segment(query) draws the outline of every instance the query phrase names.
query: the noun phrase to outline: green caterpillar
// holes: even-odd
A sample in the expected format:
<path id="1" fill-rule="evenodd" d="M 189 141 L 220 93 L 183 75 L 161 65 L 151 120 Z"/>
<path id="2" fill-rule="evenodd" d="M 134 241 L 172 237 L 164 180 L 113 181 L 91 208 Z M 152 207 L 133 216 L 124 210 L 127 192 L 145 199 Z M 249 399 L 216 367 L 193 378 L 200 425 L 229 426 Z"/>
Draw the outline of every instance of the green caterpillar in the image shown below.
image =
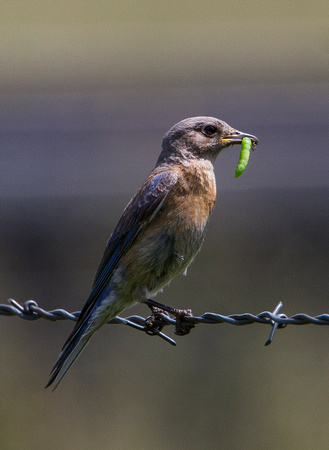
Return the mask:
<path id="1" fill-rule="evenodd" d="M 235 172 L 235 176 L 236 178 L 240 176 L 244 171 L 248 163 L 249 158 L 252 145 L 252 142 L 250 138 L 244 137 L 242 140 L 239 161 Z"/>

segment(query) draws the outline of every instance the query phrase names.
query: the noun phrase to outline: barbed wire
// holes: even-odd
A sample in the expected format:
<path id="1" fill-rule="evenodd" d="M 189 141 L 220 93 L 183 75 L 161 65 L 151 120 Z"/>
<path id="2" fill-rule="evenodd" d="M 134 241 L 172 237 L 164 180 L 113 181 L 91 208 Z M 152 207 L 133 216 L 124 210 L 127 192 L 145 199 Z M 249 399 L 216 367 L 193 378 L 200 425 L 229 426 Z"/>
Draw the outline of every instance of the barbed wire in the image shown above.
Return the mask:
<path id="1" fill-rule="evenodd" d="M 279 312 L 283 305 L 281 301 L 272 312 L 266 311 L 255 315 L 248 313 L 228 315 L 229 316 L 212 313 L 205 313 L 200 316 L 193 316 L 191 312 L 179 318 L 172 318 L 166 313 L 159 311 L 146 318 L 137 315 L 133 315 L 125 318 L 116 317 L 108 322 L 110 324 L 123 324 L 144 332 L 150 335 L 157 335 L 171 344 L 176 345 L 175 341 L 161 331 L 166 326 L 175 326 L 176 334 L 181 335 L 188 334 L 190 330 L 198 324 L 214 324 L 227 323 L 233 325 L 249 325 L 255 323 L 271 325 L 271 331 L 269 337 L 265 342 L 265 346 L 269 345 L 273 339 L 275 331 L 279 328 L 283 328 L 288 325 L 304 325 L 308 324 L 321 325 L 329 325 L 329 314 L 323 314 L 313 317 L 303 313 L 299 313 L 289 317 Z M 33 300 L 28 300 L 22 305 L 13 299 L 8 299 L 8 304 L 0 304 L 0 315 L 9 316 L 17 316 L 23 319 L 32 321 L 40 319 L 44 319 L 54 321 L 66 320 L 77 321 L 80 314 L 79 311 L 71 313 L 63 309 L 58 309 L 47 311 L 38 306 L 37 302 Z"/>

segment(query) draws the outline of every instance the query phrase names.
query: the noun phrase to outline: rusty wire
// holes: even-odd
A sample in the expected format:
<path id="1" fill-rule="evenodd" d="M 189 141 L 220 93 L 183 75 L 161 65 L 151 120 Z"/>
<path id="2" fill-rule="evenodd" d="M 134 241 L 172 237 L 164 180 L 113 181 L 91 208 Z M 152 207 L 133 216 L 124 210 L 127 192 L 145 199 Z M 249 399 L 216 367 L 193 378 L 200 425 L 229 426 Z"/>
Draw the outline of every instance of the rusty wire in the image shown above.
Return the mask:
<path id="1" fill-rule="evenodd" d="M 329 314 L 323 314 L 313 317 L 303 313 L 299 313 L 289 317 L 279 312 L 283 305 L 280 301 L 273 312 L 266 311 L 255 315 L 248 313 L 228 315 L 228 316 L 212 313 L 205 313 L 200 316 L 184 316 L 180 321 L 179 327 L 183 327 L 187 330 L 186 334 L 198 324 L 214 324 L 227 323 L 233 325 L 246 325 L 257 323 L 271 325 L 271 331 L 265 345 L 269 345 L 272 342 L 276 329 L 285 327 L 288 325 L 304 325 L 308 324 L 321 325 L 329 325 Z M 22 305 L 13 299 L 8 299 L 8 304 L 0 304 L 0 315 L 11 316 L 17 316 L 26 320 L 32 320 L 44 319 L 52 321 L 67 320 L 77 321 L 80 312 L 74 312 L 70 313 L 63 309 L 56 309 L 51 311 L 47 311 L 39 307 L 37 303 L 33 300 L 27 301 Z M 175 341 L 161 331 L 166 326 L 174 325 L 177 331 L 177 319 L 171 317 L 165 313 L 157 313 L 155 317 L 152 317 L 152 324 L 150 327 L 150 317 L 144 318 L 140 316 L 134 315 L 124 318 L 116 317 L 107 323 L 112 324 L 123 324 L 134 328 L 144 332 L 150 335 L 157 335 L 171 344 L 176 345 Z"/>

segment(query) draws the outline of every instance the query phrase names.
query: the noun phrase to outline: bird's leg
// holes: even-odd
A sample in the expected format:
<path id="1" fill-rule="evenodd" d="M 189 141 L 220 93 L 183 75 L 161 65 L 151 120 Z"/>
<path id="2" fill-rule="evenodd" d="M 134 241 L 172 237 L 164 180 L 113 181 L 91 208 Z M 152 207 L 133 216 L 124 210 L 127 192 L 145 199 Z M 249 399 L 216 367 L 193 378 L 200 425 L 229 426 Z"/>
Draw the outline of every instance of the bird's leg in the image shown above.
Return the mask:
<path id="1" fill-rule="evenodd" d="M 182 320 L 187 316 L 192 316 L 192 309 L 183 309 L 185 310 L 173 308 L 155 301 L 151 299 L 147 299 L 143 302 L 148 306 L 149 306 L 152 312 L 152 316 L 149 320 L 148 324 L 152 329 L 152 323 L 154 324 L 155 321 L 158 320 L 160 313 L 170 314 L 176 317 L 175 335 L 185 335 L 189 333 L 191 328 L 192 328 L 196 325 L 191 324 L 191 325 L 187 327 L 182 325 Z M 162 326 L 160 330 L 163 328 Z"/>

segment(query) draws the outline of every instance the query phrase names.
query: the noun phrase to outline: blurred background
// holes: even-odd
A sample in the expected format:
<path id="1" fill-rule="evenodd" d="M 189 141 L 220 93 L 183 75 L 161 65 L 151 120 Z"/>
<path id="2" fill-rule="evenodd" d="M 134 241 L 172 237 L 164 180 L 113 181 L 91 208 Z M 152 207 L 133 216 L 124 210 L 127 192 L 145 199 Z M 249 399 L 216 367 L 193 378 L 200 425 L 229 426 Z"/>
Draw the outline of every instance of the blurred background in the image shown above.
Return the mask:
<path id="1" fill-rule="evenodd" d="M 22 302 L 34 298 L 44 309 L 80 310 L 86 300 L 103 248 L 124 207 L 156 162 L 164 133 L 177 121 L 195 115 L 210 115 L 221 118 L 235 128 L 259 136 L 260 142 L 241 178 L 233 178 L 240 148 L 231 148 L 221 154 L 216 165 L 218 200 L 203 249 L 186 276 L 177 278 L 158 300 L 176 307 L 191 307 L 195 315 L 211 312 L 226 314 L 272 310 L 280 300 L 285 304 L 282 311 L 289 316 L 302 311 L 311 315 L 328 313 L 329 287 L 329 175 L 329 1 L 249 1 L 101 1 L 1 1 L 0 25 L 0 294 L 0 304 L 10 297 Z M 43 388 L 63 343 L 73 327 L 73 322 L 28 321 L 1 316 L 0 423 L 0 447 L 4 449 L 145 449 L 198 448 L 215 449 L 328 449 L 328 328 L 312 326 L 290 327 L 278 331 L 271 347 L 263 347 L 270 330 L 261 324 L 244 327 L 200 325 L 187 336 L 176 338 L 176 347 L 123 326 L 105 326 L 96 336 L 54 394 Z M 149 315 L 146 307 L 139 306 L 125 314 Z"/>

